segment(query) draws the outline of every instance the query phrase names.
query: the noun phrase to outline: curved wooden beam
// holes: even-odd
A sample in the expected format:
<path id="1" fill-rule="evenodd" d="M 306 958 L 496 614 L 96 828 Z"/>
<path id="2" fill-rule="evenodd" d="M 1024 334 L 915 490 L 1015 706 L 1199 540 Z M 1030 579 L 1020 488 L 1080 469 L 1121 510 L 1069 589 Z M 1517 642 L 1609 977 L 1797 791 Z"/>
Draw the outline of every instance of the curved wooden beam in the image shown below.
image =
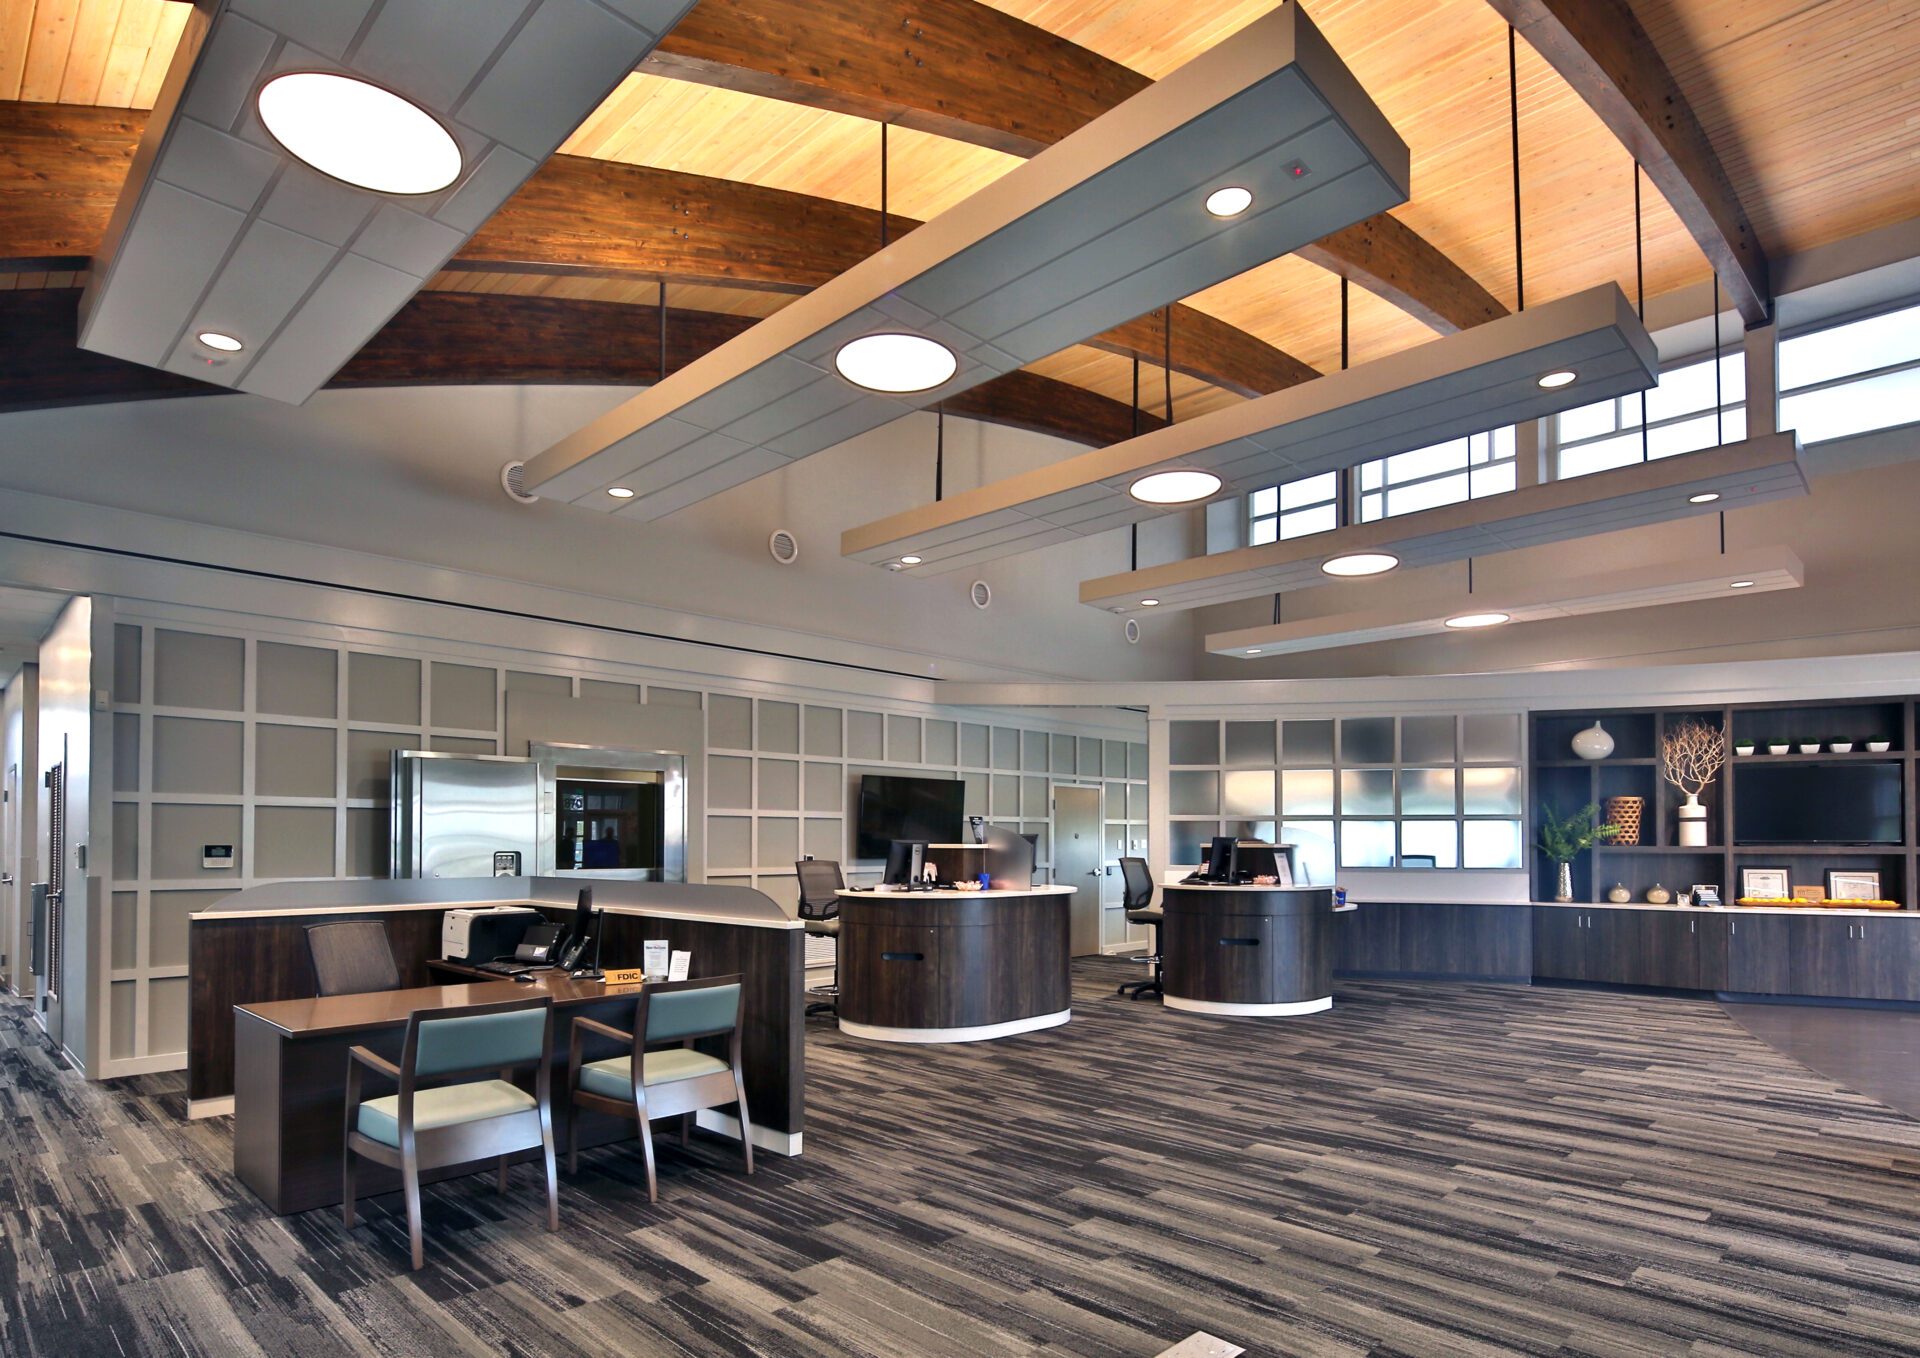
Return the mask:
<path id="1" fill-rule="evenodd" d="M 643 72 L 738 90 L 908 127 L 1022 156 L 1037 154 L 1153 82 L 1128 67 L 975 0 L 766 0 L 745 7 L 730 0 L 703 0 L 669 33 L 640 68 Z M 1507 314 L 1507 308 L 1452 260 L 1395 217 L 1382 213 L 1299 253 L 1408 311 L 1437 330 L 1450 332 Z"/>
<path id="2" fill-rule="evenodd" d="M 1766 324 L 1771 312 L 1769 263 L 1738 194 L 1680 87 L 1626 0 L 1489 0 L 1492 5 L 1587 102 L 1645 170 L 1705 254 L 1748 327 Z"/>
<path id="3" fill-rule="evenodd" d="M 598 301 L 491 294 L 424 292 L 418 294 L 328 383 L 328 388 L 495 384 L 642 385 L 659 377 L 658 309 Z M 0 292 L 0 412 L 182 396 L 231 394 L 226 389 L 76 347 L 78 288 Z M 948 412 L 1099 447 L 1122 440 L 1132 432 L 1133 413 L 1128 405 L 1053 379 L 1017 371 L 992 380 L 947 403 Z M 671 309 L 668 316 L 668 370 L 676 370 L 752 326 L 755 318 Z M 1141 412 L 1141 428 L 1158 428 L 1162 421 Z"/>
<path id="4" fill-rule="evenodd" d="M 820 285 L 863 259 L 878 245 L 880 214 L 874 210 L 780 190 L 590 158 L 555 155 L 470 240 L 448 267 L 457 270 L 654 278 L 799 293 Z M 146 116 L 138 111 L 17 103 L 0 105 L 0 270 L 83 268 L 113 209 Z M 1283 351 L 1204 313 L 1176 305 L 1173 324 L 1175 370 L 1245 396 L 1258 396 L 1312 379 L 1318 372 Z M 1089 341 L 1097 347 L 1159 364 L 1164 344 L 1158 315 L 1116 328 Z M 896 239 L 920 223 L 889 213 L 890 234 Z"/>

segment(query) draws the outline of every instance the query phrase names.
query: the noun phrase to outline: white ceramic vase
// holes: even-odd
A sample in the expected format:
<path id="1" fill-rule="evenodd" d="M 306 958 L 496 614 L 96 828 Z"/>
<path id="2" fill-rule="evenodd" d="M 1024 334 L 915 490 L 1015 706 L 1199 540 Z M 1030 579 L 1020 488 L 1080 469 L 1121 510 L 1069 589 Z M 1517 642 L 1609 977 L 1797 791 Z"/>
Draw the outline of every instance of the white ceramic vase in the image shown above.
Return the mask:
<path id="1" fill-rule="evenodd" d="M 1614 738 L 1605 731 L 1600 721 L 1596 720 L 1592 727 L 1582 730 L 1574 736 L 1571 743 L 1574 752 L 1579 758 L 1591 761 L 1601 760 L 1609 756 L 1615 748 Z"/>
<path id="2" fill-rule="evenodd" d="M 1690 794 L 1686 802 L 1677 807 L 1679 842 L 1680 847 L 1704 847 L 1707 843 L 1706 807 L 1698 802 L 1696 797 Z"/>

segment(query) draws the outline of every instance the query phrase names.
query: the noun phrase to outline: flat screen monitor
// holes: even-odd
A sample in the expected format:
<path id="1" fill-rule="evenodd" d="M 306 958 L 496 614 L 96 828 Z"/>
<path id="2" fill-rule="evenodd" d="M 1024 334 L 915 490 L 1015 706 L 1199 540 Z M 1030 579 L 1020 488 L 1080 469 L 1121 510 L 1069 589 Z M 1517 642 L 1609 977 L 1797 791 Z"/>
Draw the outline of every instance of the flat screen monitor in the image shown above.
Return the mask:
<path id="1" fill-rule="evenodd" d="M 885 858 L 893 840 L 916 840 L 926 843 L 959 843 L 964 822 L 964 785 L 960 780 L 863 775 L 860 786 L 857 820 L 857 857 L 868 860 Z"/>
<path id="2" fill-rule="evenodd" d="M 1233 882 L 1237 868 L 1236 839 L 1231 836 L 1216 836 L 1211 841 L 1207 861 L 1207 875 L 1209 879 L 1218 882 Z"/>
<path id="3" fill-rule="evenodd" d="M 1871 762 L 1764 765 L 1742 762 L 1733 776 L 1735 844 L 1902 844 L 1903 805 L 1900 764 Z"/>
<path id="4" fill-rule="evenodd" d="M 925 859 L 926 842 L 909 840 L 894 840 L 886 847 L 886 865 L 883 878 L 884 885 L 902 886 L 914 883 L 918 878 Z"/>

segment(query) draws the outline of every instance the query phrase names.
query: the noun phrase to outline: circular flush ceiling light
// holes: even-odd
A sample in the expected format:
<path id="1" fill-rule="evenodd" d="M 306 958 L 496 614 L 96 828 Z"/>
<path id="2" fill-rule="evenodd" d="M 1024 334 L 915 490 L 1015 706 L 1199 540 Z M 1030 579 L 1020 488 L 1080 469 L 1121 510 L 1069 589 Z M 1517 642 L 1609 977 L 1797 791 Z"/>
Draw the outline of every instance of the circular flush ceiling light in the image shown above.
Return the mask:
<path id="1" fill-rule="evenodd" d="M 946 346 L 922 336 L 903 333 L 881 333 L 862 336 L 843 345 L 836 354 L 835 365 L 841 376 L 859 387 L 880 392 L 909 393 L 929 390 L 950 380 L 957 371 L 957 358 Z"/>
<path id="2" fill-rule="evenodd" d="M 1688 497 L 1688 504 L 1705 504 L 1714 502 L 1721 498 L 1718 492 L 1702 492 Z"/>
<path id="3" fill-rule="evenodd" d="M 634 490 L 624 487 L 610 487 L 606 493 L 611 497 L 624 500 L 633 498 L 635 494 Z"/>
<path id="4" fill-rule="evenodd" d="M 389 194 L 416 195 L 436 192 L 455 182 L 463 169 L 459 147 L 445 127 L 422 108 L 382 88 L 350 76 L 323 72 L 293 72 L 270 79 L 258 94 L 258 111 L 267 130 L 288 153 L 324 174 L 361 188 Z"/>
<path id="5" fill-rule="evenodd" d="M 1544 375 L 1538 379 L 1538 386 L 1545 389 L 1556 389 L 1573 383 L 1577 379 L 1577 374 L 1570 370 L 1558 370 Z"/>
<path id="6" fill-rule="evenodd" d="M 199 343 L 208 348 L 225 353 L 239 353 L 244 347 L 243 342 L 232 336 L 218 331 L 202 331 L 196 337 Z"/>
<path id="7" fill-rule="evenodd" d="M 1375 552 L 1363 552 L 1337 557 L 1324 562 L 1321 567 L 1324 573 L 1338 577 L 1360 577 L 1376 575 L 1392 570 L 1399 564 L 1399 559 L 1391 554 Z"/>
<path id="8" fill-rule="evenodd" d="M 900 558 L 901 565 L 911 566 L 921 564 L 923 557 L 916 555 L 905 555 Z"/>
<path id="9" fill-rule="evenodd" d="M 1459 615 L 1445 620 L 1445 626 L 1457 629 L 1474 629 L 1498 626 L 1508 623 L 1512 618 L 1509 614 L 1502 612 L 1484 612 Z"/>
<path id="10" fill-rule="evenodd" d="M 1731 582 L 1730 588 L 1735 589 L 1745 589 L 1754 587 L 1755 581 L 1748 579 Z"/>
<path id="11" fill-rule="evenodd" d="M 1156 598 L 1143 598 L 1140 602 L 1143 607 L 1149 607 L 1158 606 L 1161 601 Z"/>
<path id="12" fill-rule="evenodd" d="M 1204 499 L 1218 491 L 1222 485 L 1221 478 L 1209 472 L 1185 469 L 1152 473 L 1132 483 L 1128 491 L 1134 498 L 1146 503 L 1165 505 L 1188 503 Z"/>
<path id="13" fill-rule="evenodd" d="M 1213 191 L 1205 201 L 1206 210 L 1215 217 L 1230 218 L 1241 214 L 1251 205 L 1253 198 L 1251 191 L 1241 186 L 1228 186 Z"/>

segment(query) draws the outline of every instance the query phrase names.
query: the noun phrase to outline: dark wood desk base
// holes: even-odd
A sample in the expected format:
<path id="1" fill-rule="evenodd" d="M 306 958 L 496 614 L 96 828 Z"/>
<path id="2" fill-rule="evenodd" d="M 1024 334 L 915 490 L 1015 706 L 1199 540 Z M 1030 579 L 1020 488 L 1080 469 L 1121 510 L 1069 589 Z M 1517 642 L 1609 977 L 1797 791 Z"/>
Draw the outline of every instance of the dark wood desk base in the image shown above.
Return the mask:
<path id="1" fill-rule="evenodd" d="M 1330 889 L 1272 889 L 1169 886 L 1163 890 L 1162 948 L 1164 1001 L 1166 1008 L 1209 1014 L 1251 1016 L 1295 1016 L 1332 1008 L 1331 970 L 1334 916 Z"/>

